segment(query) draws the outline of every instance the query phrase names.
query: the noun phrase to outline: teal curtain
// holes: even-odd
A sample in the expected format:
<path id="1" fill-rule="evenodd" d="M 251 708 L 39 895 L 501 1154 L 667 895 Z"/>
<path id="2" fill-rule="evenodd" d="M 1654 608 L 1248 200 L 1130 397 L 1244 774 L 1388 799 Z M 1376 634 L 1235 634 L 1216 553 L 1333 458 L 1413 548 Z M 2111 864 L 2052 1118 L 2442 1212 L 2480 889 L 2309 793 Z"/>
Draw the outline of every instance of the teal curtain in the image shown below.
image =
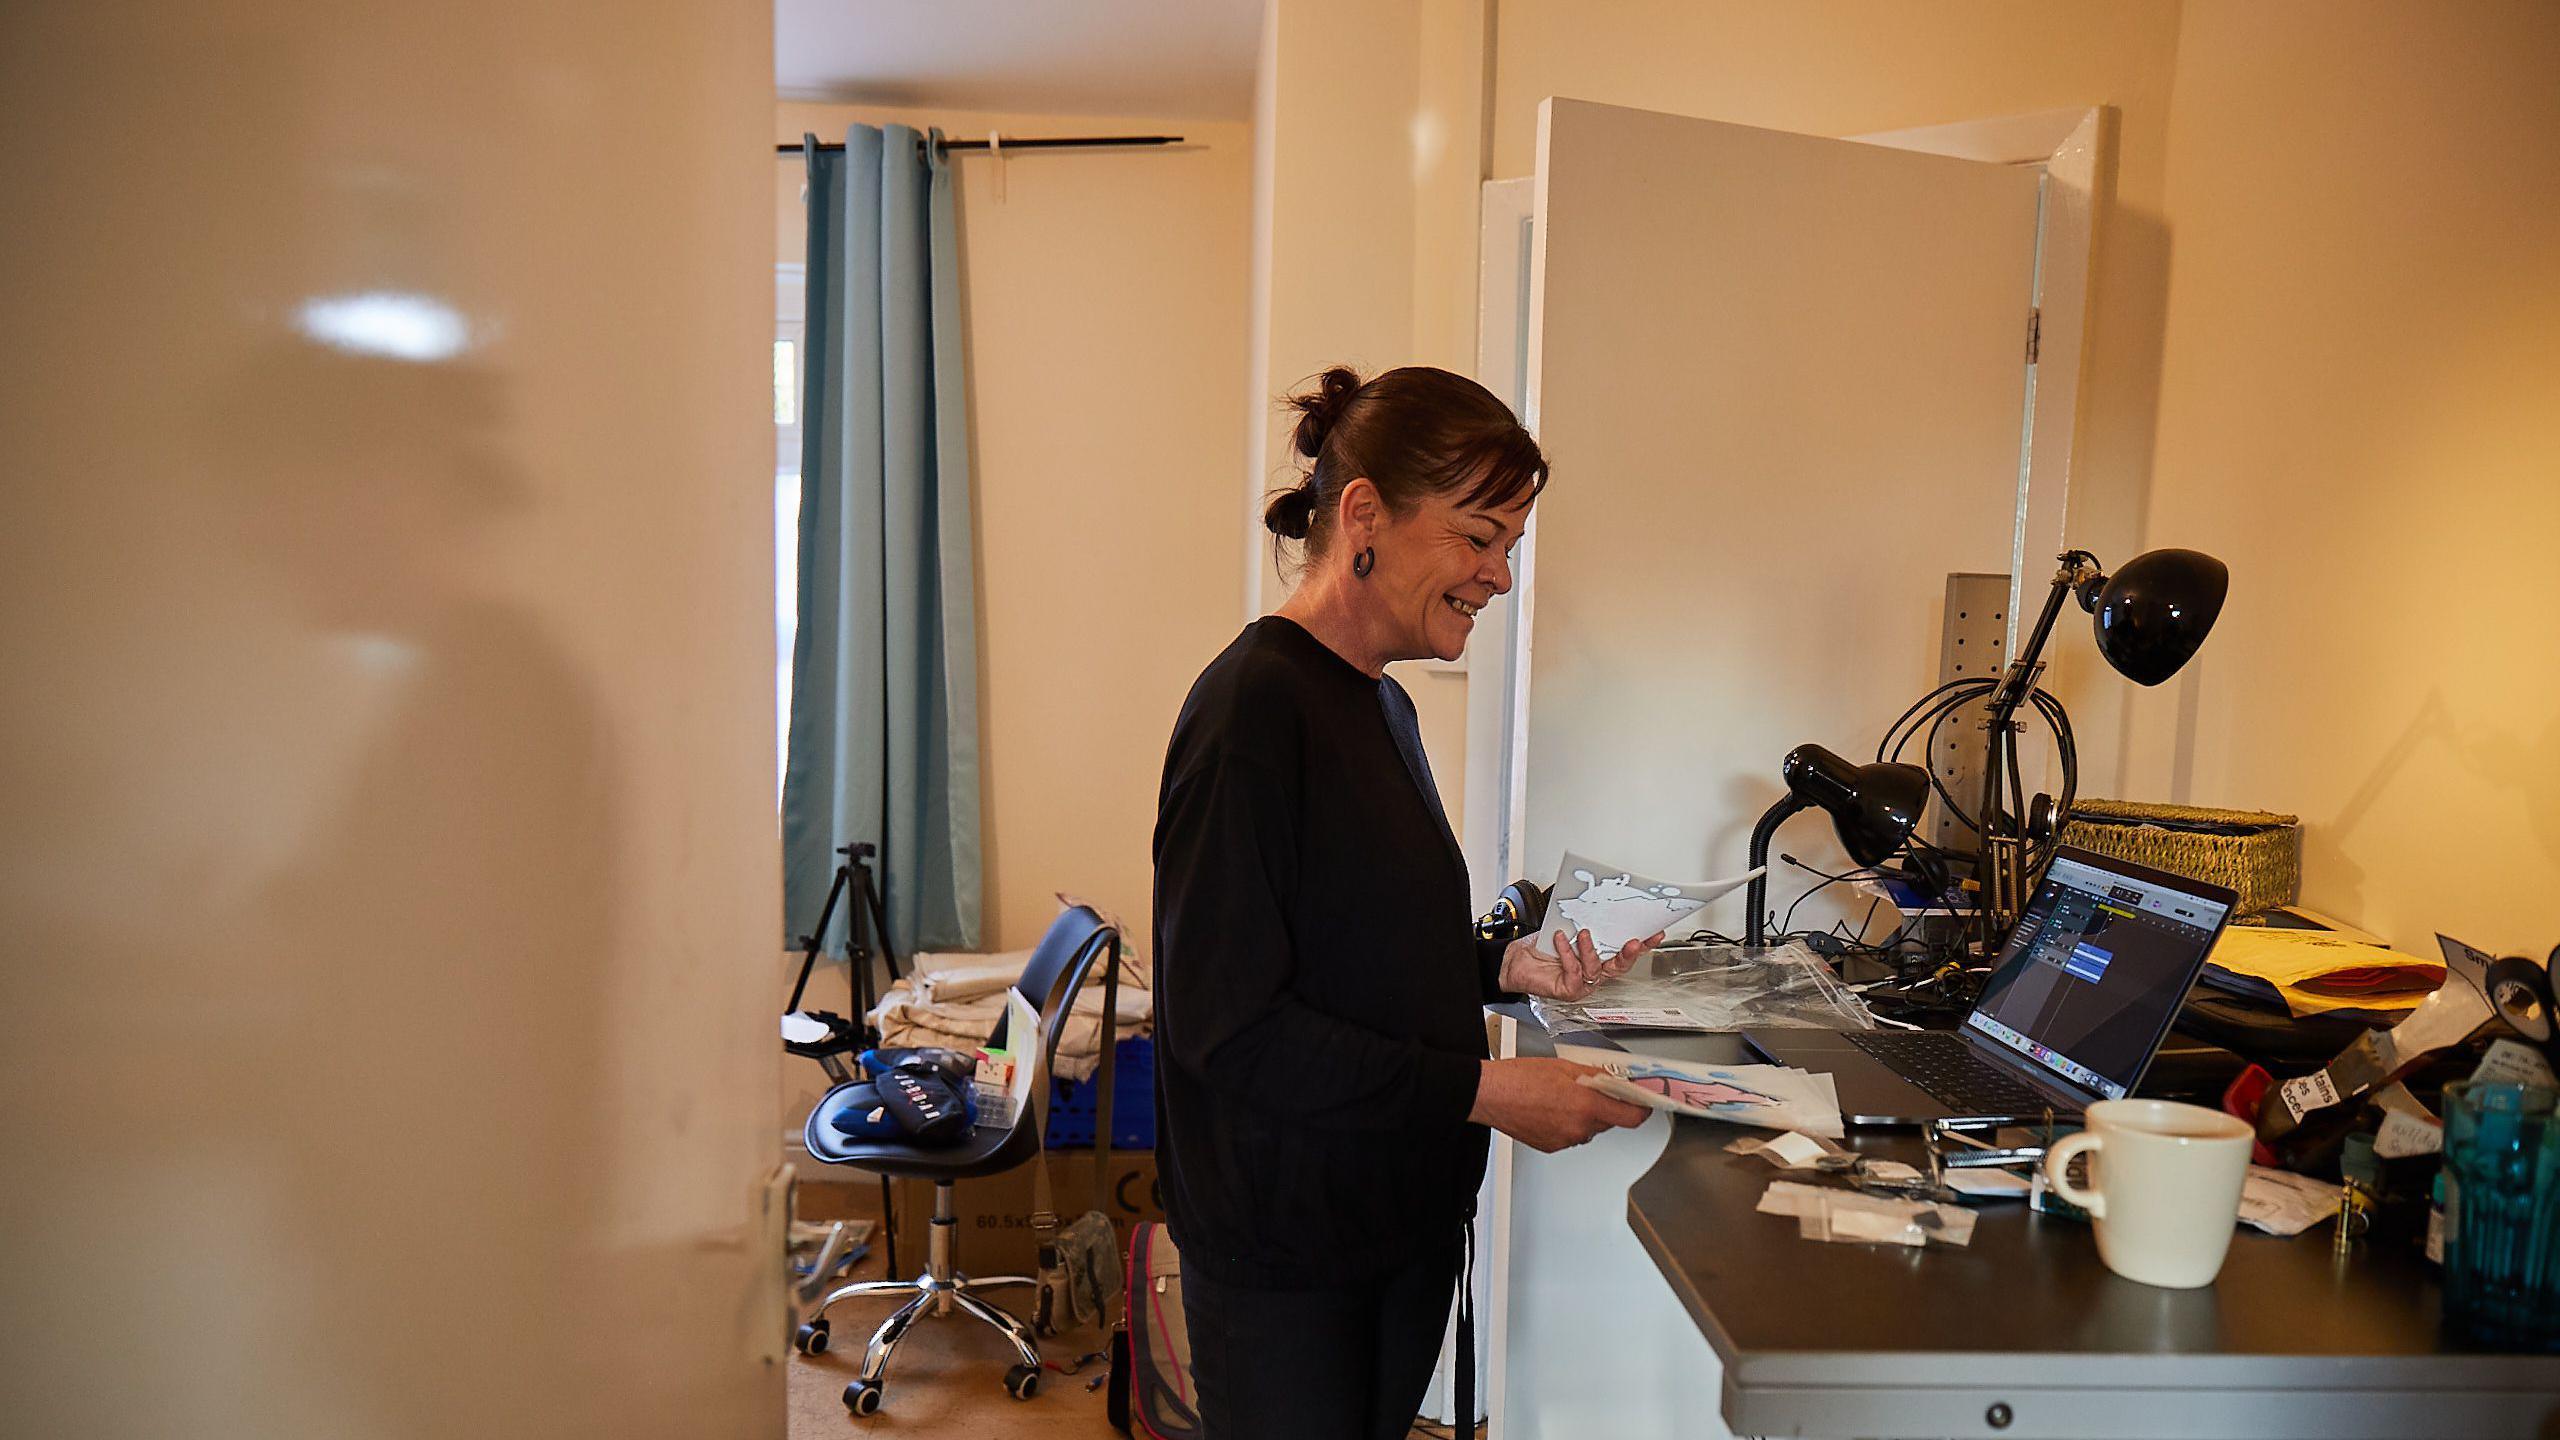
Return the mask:
<path id="1" fill-rule="evenodd" d="M 976 948 L 981 931 L 981 846 L 973 552 L 954 191 L 939 132 L 853 126 L 840 153 L 805 138 L 808 230 L 798 617 L 782 814 L 787 941 L 815 924 L 836 864 L 835 847 L 865 839 L 877 845 L 890 938 L 899 950 Z"/>

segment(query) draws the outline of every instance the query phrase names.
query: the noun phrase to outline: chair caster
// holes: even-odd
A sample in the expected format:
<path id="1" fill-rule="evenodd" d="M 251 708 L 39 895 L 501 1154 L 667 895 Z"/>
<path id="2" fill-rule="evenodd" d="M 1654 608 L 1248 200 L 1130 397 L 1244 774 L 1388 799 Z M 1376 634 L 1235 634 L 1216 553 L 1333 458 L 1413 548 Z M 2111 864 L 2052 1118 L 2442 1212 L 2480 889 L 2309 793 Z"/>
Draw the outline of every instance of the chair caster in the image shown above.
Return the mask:
<path id="1" fill-rule="evenodd" d="M 831 1335 L 831 1328 L 828 1320 L 822 1318 L 812 1322 L 804 1323 L 797 1327 L 794 1336 L 794 1347 L 803 1355 L 815 1356 L 825 1353 L 829 1346 Z"/>
<path id="2" fill-rule="evenodd" d="M 1009 1395 L 1017 1401 L 1030 1400 L 1037 1392 L 1042 1372 L 1038 1366 L 1018 1364 L 1008 1369 L 1005 1376 L 1005 1386 Z"/>
<path id="3" fill-rule="evenodd" d="M 868 1417 L 878 1413 L 882 1398 L 882 1386 L 876 1382 L 857 1381 L 847 1385 L 843 1393 L 843 1402 L 850 1413 L 857 1417 Z"/>

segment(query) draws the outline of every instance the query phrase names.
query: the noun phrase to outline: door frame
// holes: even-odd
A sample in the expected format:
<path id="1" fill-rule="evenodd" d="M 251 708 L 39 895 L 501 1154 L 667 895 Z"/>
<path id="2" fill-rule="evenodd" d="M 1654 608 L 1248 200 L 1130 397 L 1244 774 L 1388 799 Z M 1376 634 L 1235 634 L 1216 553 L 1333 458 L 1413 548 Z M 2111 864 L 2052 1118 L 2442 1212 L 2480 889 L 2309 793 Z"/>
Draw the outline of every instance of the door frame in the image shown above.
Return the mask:
<path id="1" fill-rule="evenodd" d="M 1488 906 L 1504 885 L 1518 877 L 1525 811 L 1524 774 L 1528 655 L 1536 530 L 1534 509 L 1515 551 L 1513 590 L 1483 610 L 1469 643 L 1462 845 L 1479 911 Z M 1525 395 L 1532 179 L 1482 181 L 1480 219 L 1480 283 L 1476 378 L 1535 430 Z"/>

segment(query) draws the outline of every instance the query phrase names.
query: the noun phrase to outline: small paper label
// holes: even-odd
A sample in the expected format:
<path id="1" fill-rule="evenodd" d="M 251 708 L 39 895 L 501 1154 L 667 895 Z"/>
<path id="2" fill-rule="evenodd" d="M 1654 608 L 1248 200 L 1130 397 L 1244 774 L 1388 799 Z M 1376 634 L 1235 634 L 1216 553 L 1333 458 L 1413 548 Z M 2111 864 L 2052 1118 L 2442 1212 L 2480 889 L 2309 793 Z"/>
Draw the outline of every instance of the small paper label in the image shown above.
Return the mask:
<path id="1" fill-rule="evenodd" d="M 2339 1104 L 2340 1097 L 2326 1070 L 2286 1081 L 2281 1090 L 2281 1097 L 2292 1119 L 2298 1124 L 2311 1111 Z"/>
<path id="2" fill-rule="evenodd" d="M 1785 1168 L 1806 1168 L 1817 1164 L 1832 1148 L 1813 1137 L 1796 1132 L 1786 1132 L 1773 1139 L 1760 1153 Z"/>
<path id="3" fill-rule="evenodd" d="M 1692 1028 L 1692 1023 L 1684 1010 L 1677 1008 L 1609 1007 L 1586 1007 L 1584 1013 L 1593 1022 L 1598 1024 L 1661 1028 Z"/>
<path id="4" fill-rule="evenodd" d="M 2430 1210 L 2424 1240 L 2424 1254 L 2427 1261 L 2440 1266 L 2443 1262 L 2445 1218 L 2442 1210 Z"/>
<path id="5" fill-rule="evenodd" d="M 2401 1111 L 2387 1111 L 2375 1138 L 2374 1153 L 2379 1158 L 2394 1159 L 2442 1152 L 2443 1130 L 2439 1124 Z"/>
<path id="6" fill-rule="evenodd" d="M 2286 1172 L 2250 1165 L 2238 1209 L 2238 1220 L 2266 1233 L 2282 1236 L 2298 1235 L 2340 1209 L 2342 1187 Z"/>
<path id="7" fill-rule="evenodd" d="M 2471 1078 L 2473 1084 L 2512 1084 L 2551 1087 L 2555 1084 L 2553 1069 L 2541 1053 L 2514 1040 L 2502 1038 L 2493 1042 Z"/>

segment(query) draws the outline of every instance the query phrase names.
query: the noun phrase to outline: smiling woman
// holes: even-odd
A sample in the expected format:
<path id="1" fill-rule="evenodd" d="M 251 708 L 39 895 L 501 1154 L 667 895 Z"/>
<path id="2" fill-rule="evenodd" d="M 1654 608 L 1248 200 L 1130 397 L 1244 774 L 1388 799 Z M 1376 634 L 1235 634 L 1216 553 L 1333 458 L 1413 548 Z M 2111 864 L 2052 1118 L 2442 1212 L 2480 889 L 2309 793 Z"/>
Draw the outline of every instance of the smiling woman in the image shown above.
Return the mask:
<path id="1" fill-rule="evenodd" d="M 1292 447 L 1311 464 L 1304 482 L 1271 498 L 1264 522 L 1280 539 L 1304 542 L 1307 577 L 1281 613 L 1346 646 L 1344 657 L 1373 674 L 1393 659 L 1457 659 L 1482 605 L 1511 587 L 1510 555 L 1549 470 L 1536 442 L 1502 402 L 1472 380 L 1428 366 L 1393 369 L 1364 383 L 1351 368 L 1336 366 L 1321 375 L 1317 387 L 1288 401 L 1300 413 Z M 1354 537 L 1347 569 L 1354 590 L 1326 583 L 1340 535 Z"/>
<path id="2" fill-rule="evenodd" d="M 1337 367 L 1292 402 L 1307 478 L 1268 502 L 1266 525 L 1304 548 L 1304 576 L 1283 609 L 1250 625 L 1198 678 L 1176 722 L 1159 794 L 1156 855 L 1159 1159 L 1168 1216 L 1180 1249 L 1200 1415 L 1213 1437 L 1406 1435 L 1439 1346 L 1492 1127 L 1544 1151 L 1579 1144 L 1604 1128 L 1640 1124 L 1646 1112 L 1578 1084 L 1586 1068 L 1551 1058 L 1488 1060 L 1482 1005 L 1520 993 L 1579 999 L 1650 949 L 1638 940 L 1604 963 L 1588 937 L 1477 942 L 1470 926 L 1468 876 L 1425 756 L 1412 700 L 1384 668 L 1394 660 L 1458 656 L 1483 604 L 1512 587 L 1510 552 L 1549 473 L 1542 453 L 1511 411 L 1477 383 L 1435 368 L 1396 369 L 1368 381 Z"/>

